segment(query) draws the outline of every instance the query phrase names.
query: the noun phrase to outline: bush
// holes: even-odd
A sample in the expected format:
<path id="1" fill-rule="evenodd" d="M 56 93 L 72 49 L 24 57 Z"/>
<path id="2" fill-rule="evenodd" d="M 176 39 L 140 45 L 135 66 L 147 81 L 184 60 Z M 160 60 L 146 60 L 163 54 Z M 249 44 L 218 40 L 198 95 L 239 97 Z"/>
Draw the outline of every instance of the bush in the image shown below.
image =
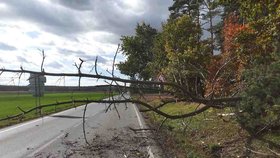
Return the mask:
<path id="1" fill-rule="evenodd" d="M 244 129 L 246 129 L 250 134 L 254 136 L 258 136 L 270 133 L 270 134 L 274 133 L 279 135 L 280 131 L 280 60 L 273 62 L 269 65 L 259 65 L 255 67 L 244 72 L 245 85 L 246 87 L 244 91 L 241 95 L 243 98 L 241 102 L 237 107 L 237 119 Z"/>

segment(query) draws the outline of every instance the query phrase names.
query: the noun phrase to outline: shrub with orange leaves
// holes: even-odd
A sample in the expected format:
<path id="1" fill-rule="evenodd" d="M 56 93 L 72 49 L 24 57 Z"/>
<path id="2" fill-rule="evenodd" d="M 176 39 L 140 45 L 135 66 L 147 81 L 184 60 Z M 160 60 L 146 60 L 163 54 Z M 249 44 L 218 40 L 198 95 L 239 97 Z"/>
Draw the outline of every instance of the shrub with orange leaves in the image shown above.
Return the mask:
<path id="1" fill-rule="evenodd" d="M 231 14 L 224 20 L 223 35 L 224 39 L 223 44 L 223 54 L 227 53 L 234 52 L 233 48 L 234 49 L 238 47 L 234 41 L 237 36 L 240 32 L 245 30 L 249 32 L 248 25 L 238 23 L 239 19 L 237 15 Z"/>
<path id="2" fill-rule="evenodd" d="M 223 95 L 224 96 L 230 95 L 232 91 L 234 91 L 238 87 L 237 81 L 239 81 L 243 67 L 243 63 L 236 50 L 239 48 L 239 44 L 234 41 L 240 33 L 244 31 L 250 32 L 248 25 L 240 24 L 238 16 L 231 14 L 224 21 L 223 34 L 222 53 L 212 59 L 210 65 L 208 66 L 208 70 L 209 74 L 207 83 L 206 88 L 206 94 L 209 94 L 213 92 L 215 96 L 219 95 L 219 96 Z"/>

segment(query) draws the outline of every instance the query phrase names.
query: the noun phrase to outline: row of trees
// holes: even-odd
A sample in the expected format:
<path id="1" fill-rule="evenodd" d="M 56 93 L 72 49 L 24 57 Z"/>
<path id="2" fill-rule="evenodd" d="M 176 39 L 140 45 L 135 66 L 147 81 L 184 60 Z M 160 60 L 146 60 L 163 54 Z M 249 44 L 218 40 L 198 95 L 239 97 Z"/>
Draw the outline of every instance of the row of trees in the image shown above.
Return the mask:
<path id="1" fill-rule="evenodd" d="M 280 23 L 280 1 L 276 0 L 190 0 L 174 0 L 173 6 L 169 7 L 170 12 L 170 16 L 167 22 L 163 23 L 161 32 L 153 28 L 149 24 L 143 23 L 137 25 L 135 36 L 122 36 L 122 50 L 127 59 L 126 61 L 119 64 L 118 67 L 122 73 L 130 76 L 131 78 L 139 80 L 155 80 L 160 76 L 164 76 L 164 81 L 173 82 L 183 87 L 192 95 L 201 98 L 207 98 L 230 97 L 238 96 L 242 98 L 234 107 L 236 111 L 237 119 L 241 126 L 249 132 L 252 136 L 261 137 L 266 134 L 280 134 Z"/>

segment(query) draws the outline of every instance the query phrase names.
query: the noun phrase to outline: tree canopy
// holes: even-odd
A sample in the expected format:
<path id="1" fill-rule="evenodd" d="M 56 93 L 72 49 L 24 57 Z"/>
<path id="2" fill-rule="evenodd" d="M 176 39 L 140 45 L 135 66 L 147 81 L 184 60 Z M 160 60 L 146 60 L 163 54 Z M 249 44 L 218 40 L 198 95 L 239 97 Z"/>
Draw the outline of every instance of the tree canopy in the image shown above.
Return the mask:
<path id="1" fill-rule="evenodd" d="M 157 30 L 153 28 L 148 24 L 144 23 L 140 23 L 142 24 L 137 24 L 137 26 L 135 30 L 135 36 L 123 36 L 121 39 L 122 42 L 121 49 L 123 53 L 127 58 L 125 62 L 118 63 L 118 67 L 121 72 L 122 73 L 127 75 L 133 78 L 144 79 L 142 80 L 147 80 L 151 78 L 151 74 L 147 68 L 148 63 L 152 61 L 153 59 L 152 46 L 153 48 L 153 41 L 155 37 L 157 34 Z"/>
<path id="2" fill-rule="evenodd" d="M 149 79 L 159 75 L 163 75 L 166 81 L 178 84 L 183 87 L 191 95 L 200 98 L 208 98 L 231 97 L 237 96 L 242 98 L 240 102 L 236 105 L 230 105 L 235 111 L 237 120 L 252 136 L 261 137 L 268 134 L 279 135 L 280 131 L 279 119 L 280 119 L 279 107 L 280 93 L 279 71 L 280 51 L 280 1 L 276 0 L 265 1 L 261 0 L 251 1 L 253 0 L 174 0 L 173 5 L 169 8 L 170 12 L 170 16 L 166 23 L 162 24 L 162 31 L 158 32 L 147 24 L 137 25 L 135 36 L 126 36 L 122 38 L 123 45 L 122 46 L 124 53 L 127 57 L 127 61 L 119 65 L 120 70 L 124 73 L 132 77 L 138 74 L 140 79 Z M 219 24 L 214 24 L 215 16 L 220 18 Z M 213 52 L 218 46 L 221 52 L 215 55 Z M 205 30 L 211 34 L 206 38 L 201 38 L 205 34 Z M 203 22 L 208 23 L 209 28 L 205 28 Z"/>

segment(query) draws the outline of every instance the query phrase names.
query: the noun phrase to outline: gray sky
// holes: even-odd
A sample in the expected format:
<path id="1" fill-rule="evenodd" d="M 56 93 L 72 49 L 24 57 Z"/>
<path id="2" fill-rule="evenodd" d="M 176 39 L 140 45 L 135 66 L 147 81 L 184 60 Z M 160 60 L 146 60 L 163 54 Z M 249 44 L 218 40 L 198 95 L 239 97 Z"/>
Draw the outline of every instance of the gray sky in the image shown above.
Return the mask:
<path id="1" fill-rule="evenodd" d="M 74 62 L 78 62 L 79 57 L 85 60 L 83 72 L 88 73 L 94 64 L 95 57 L 99 55 L 99 71 L 106 75 L 106 71 L 111 69 L 113 56 L 122 35 L 133 35 L 137 22 L 146 22 L 157 28 L 161 28 L 161 23 L 165 21 L 169 15 L 168 8 L 172 4 L 172 0 L 0 0 L 0 67 L 13 69 L 17 69 L 21 66 L 26 69 L 39 70 L 41 62 L 41 55 L 40 50 L 44 49 L 47 57 L 45 61 L 45 71 L 52 72 L 75 72 Z M 12 77 L 17 77 L 16 74 L 6 74 L 0 75 L 0 84 L 13 84 L 19 81 L 12 81 Z M 46 84 L 59 85 L 60 78 L 49 77 Z M 66 85 L 77 85 L 76 79 L 71 78 L 66 79 Z M 94 85 L 96 81 L 84 79 L 83 85 Z M 124 60 L 124 57 L 119 56 L 117 62 Z M 23 78 L 20 84 L 27 84 Z"/>

